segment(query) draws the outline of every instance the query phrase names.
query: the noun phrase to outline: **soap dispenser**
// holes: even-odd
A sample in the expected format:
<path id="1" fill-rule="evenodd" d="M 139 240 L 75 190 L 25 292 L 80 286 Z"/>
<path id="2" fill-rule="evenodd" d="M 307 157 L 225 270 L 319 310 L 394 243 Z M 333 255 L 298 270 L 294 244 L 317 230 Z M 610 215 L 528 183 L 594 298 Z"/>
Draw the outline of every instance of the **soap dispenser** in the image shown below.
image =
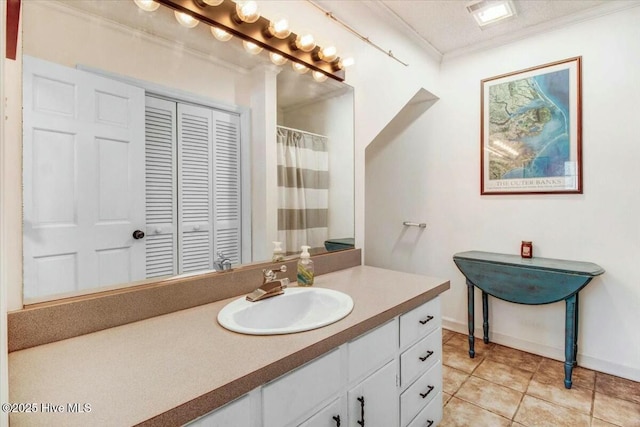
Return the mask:
<path id="1" fill-rule="evenodd" d="M 308 251 L 310 248 L 310 246 L 302 246 L 302 252 L 299 259 L 297 266 L 297 280 L 298 286 L 312 286 L 314 282 L 314 262 L 310 259 L 310 255 Z"/>
<path id="2" fill-rule="evenodd" d="M 282 242 L 278 241 L 273 241 L 274 247 L 272 257 L 272 262 L 280 262 L 284 261 L 284 252 L 282 248 Z"/>

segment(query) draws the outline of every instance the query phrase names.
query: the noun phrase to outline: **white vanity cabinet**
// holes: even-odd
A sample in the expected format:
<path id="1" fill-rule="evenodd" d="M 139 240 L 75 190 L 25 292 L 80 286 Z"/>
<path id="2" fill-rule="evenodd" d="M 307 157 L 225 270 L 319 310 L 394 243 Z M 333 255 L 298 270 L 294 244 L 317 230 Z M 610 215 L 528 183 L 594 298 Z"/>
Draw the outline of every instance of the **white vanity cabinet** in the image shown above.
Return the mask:
<path id="1" fill-rule="evenodd" d="M 415 426 L 435 426 L 442 420 L 442 343 L 440 301 L 436 298 L 409 312 L 400 316 L 400 427 Z M 431 405 L 432 401 L 437 403 Z"/>
<path id="2" fill-rule="evenodd" d="M 273 427 L 406 427 L 436 426 L 442 420 L 442 365 L 440 298 L 436 298 L 372 330 L 312 361 L 264 385 L 246 396 L 196 421 L 196 426 Z M 249 397 L 254 398 L 255 405 L 251 405 Z M 251 420 L 247 421 L 247 413 Z"/>

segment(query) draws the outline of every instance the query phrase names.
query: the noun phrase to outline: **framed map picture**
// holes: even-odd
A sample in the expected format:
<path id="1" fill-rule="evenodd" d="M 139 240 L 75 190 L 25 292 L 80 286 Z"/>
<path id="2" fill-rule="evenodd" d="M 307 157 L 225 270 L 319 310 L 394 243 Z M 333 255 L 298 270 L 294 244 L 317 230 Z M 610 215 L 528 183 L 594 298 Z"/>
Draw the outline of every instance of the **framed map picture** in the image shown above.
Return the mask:
<path id="1" fill-rule="evenodd" d="M 581 130 L 581 56 L 481 80 L 481 194 L 582 193 Z"/>

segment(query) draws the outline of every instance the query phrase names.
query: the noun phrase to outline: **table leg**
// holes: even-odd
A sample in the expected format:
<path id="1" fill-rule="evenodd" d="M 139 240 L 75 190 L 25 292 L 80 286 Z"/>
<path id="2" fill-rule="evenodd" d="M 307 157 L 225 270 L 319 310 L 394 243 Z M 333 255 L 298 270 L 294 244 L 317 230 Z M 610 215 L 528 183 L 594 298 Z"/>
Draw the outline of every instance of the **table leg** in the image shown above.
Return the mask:
<path id="1" fill-rule="evenodd" d="M 468 288 L 468 313 L 469 349 L 469 354 L 470 358 L 474 358 L 475 354 L 474 347 L 474 285 L 468 280 L 466 281 Z"/>
<path id="2" fill-rule="evenodd" d="M 578 330 L 579 322 L 578 324 L 579 310 L 579 295 L 580 294 L 576 293 L 575 297 L 575 301 L 574 332 L 574 338 L 573 363 L 573 367 L 577 366 L 577 360 L 578 348 L 577 344 L 578 340 Z"/>
<path id="3" fill-rule="evenodd" d="M 489 344 L 489 332 L 488 309 L 488 294 L 482 290 L 483 317 L 483 340 L 485 344 Z"/>
<path id="4" fill-rule="evenodd" d="M 572 386 L 572 373 L 576 358 L 577 342 L 577 294 L 567 298 L 566 301 L 565 337 L 565 362 L 564 366 L 565 374 L 565 388 L 570 389 Z"/>

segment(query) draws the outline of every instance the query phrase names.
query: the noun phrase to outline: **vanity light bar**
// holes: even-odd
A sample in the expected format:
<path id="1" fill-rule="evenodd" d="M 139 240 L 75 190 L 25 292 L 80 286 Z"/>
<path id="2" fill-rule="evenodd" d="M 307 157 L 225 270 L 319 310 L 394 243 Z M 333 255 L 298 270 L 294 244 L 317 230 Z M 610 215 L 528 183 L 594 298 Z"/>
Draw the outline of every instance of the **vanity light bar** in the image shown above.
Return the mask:
<path id="1" fill-rule="evenodd" d="M 320 59 L 321 46 L 316 46 L 312 51 L 306 52 L 296 47 L 296 40 L 298 36 L 293 32 L 287 37 L 283 39 L 271 36 L 268 31 L 270 20 L 260 16 L 254 23 L 238 22 L 236 8 L 236 3 L 230 0 L 224 0 L 217 6 L 210 6 L 202 0 L 155 0 L 155 1 L 176 11 L 188 14 L 198 20 L 222 29 L 245 41 L 250 42 L 268 51 L 276 53 L 294 62 L 302 64 L 312 70 L 341 82 L 345 79 L 344 67 L 339 57 L 330 62 Z"/>

